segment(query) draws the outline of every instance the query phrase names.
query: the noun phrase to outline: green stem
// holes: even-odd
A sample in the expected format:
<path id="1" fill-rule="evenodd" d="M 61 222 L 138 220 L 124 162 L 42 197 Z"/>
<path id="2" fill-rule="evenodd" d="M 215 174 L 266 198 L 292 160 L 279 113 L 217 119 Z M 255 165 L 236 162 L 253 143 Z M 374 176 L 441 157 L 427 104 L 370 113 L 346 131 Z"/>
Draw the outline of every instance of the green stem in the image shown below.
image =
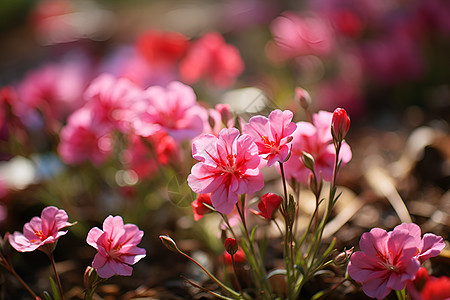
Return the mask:
<path id="1" fill-rule="evenodd" d="M 283 189 L 284 195 L 284 199 L 282 207 L 283 209 L 283 214 L 285 221 L 284 249 L 284 255 L 286 268 L 287 280 L 287 297 L 289 300 L 292 299 L 292 276 L 291 272 L 293 267 L 293 246 L 292 248 L 293 241 L 292 228 L 291 224 L 294 224 L 293 220 L 290 220 L 291 216 L 295 216 L 295 214 L 290 215 L 289 209 L 287 188 L 283 163 L 279 161 L 280 170 L 282 178 Z"/>
<path id="2" fill-rule="evenodd" d="M 219 280 L 212 274 L 199 263 L 188 255 L 180 250 L 178 252 L 193 262 L 198 266 L 214 281 L 225 290 L 235 297 L 237 299 L 243 299 L 242 295 L 241 295 L 235 291 L 224 284 Z"/>
<path id="3" fill-rule="evenodd" d="M 61 300 L 64 300 L 63 292 L 61 282 L 58 274 L 56 268 L 56 264 L 52 253 L 49 253 L 48 255 L 52 265 L 56 280 L 57 285 Z"/>
<path id="4" fill-rule="evenodd" d="M 248 243 L 253 261 L 255 265 L 254 273 L 257 277 L 256 284 L 256 288 L 261 291 L 261 288 L 264 292 L 263 297 L 271 297 L 271 290 L 269 286 L 268 287 L 268 282 L 264 279 L 266 271 L 265 271 L 261 257 L 255 248 L 248 230 L 246 222 L 245 214 L 243 210 L 245 207 L 245 199 L 246 195 L 244 194 L 241 196 L 242 210 L 237 202 L 236 207 L 239 213 L 244 229 L 245 237 Z"/>

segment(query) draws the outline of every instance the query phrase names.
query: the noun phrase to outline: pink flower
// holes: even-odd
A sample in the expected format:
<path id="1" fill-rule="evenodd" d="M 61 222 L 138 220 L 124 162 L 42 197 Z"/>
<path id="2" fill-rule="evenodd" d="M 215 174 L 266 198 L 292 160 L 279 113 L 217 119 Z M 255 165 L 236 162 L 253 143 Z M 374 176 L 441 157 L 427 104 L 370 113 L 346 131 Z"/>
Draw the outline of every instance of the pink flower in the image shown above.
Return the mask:
<path id="1" fill-rule="evenodd" d="M 113 144 L 111 135 L 109 129 L 94 121 L 93 113 L 90 109 L 83 107 L 70 116 L 68 120 L 68 124 L 60 131 L 60 143 L 58 146 L 58 152 L 64 162 L 70 164 L 77 164 L 86 161 L 90 161 L 95 164 L 98 165 L 104 162 L 111 153 Z"/>
<path id="2" fill-rule="evenodd" d="M 130 119 L 132 115 L 130 109 L 133 103 L 137 102 L 142 96 L 142 91 L 128 79 L 122 78 L 118 79 L 111 75 L 107 74 L 103 74 L 92 81 L 85 93 L 85 97 L 87 101 L 87 107 L 91 110 L 96 121 L 103 127 L 109 127 L 112 129 L 117 129 L 123 132 L 128 132 L 130 128 Z"/>
<path id="3" fill-rule="evenodd" d="M 306 122 L 298 122 L 296 131 L 292 134 L 293 137 L 291 155 L 284 165 L 285 174 L 289 178 L 293 178 L 299 182 L 307 184 L 309 175 L 311 171 L 305 167 L 302 161 L 302 151 L 307 152 L 313 156 L 315 163 L 315 171 L 317 175 L 321 174 L 324 180 L 331 181 L 333 172 L 335 157 L 335 150 L 332 142 L 331 129 L 332 113 L 321 111 L 317 114 L 313 115 L 313 124 Z M 348 144 L 343 141 L 340 152 L 340 157 L 343 166 L 351 160 L 352 154 L 351 150 Z"/>
<path id="4" fill-rule="evenodd" d="M 244 64 L 237 48 L 232 45 L 226 44 L 222 36 L 216 32 L 206 34 L 193 43 L 186 56 L 180 63 L 180 75 L 183 81 L 189 84 L 195 83 L 202 78 L 204 78 L 214 85 L 221 87 L 227 87 L 232 85 L 236 79 L 244 70 Z"/>
<path id="5" fill-rule="evenodd" d="M 159 131 L 163 131 L 173 137 L 176 142 L 188 139 L 191 139 L 202 133 L 203 127 L 203 120 L 207 118 L 205 109 L 199 106 L 196 101 L 196 96 L 192 88 L 179 82 L 172 82 L 165 88 L 158 86 L 153 86 L 147 89 L 144 93 L 144 99 L 136 103 L 133 107 L 136 117 L 134 120 L 134 127 L 137 134 L 146 137 L 153 135 Z"/>
<path id="6" fill-rule="evenodd" d="M 191 204 L 191 205 L 193 209 L 194 216 L 194 220 L 197 221 L 201 219 L 204 215 L 212 212 L 212 210 L 204 205 L 204 203 L 209 205 L 212 206 L 212 203 L 209 194 L 199 194 L 197 198 Z"/>
<path id="7" fill-rule="evenodd" d="M 284 162 L 289 153 L 289 147 L 288 145 L 293 139 L 292 135 L 297 126 L 295 123 L 291 122 L 293 116 L 292 112 L 288 110 L 282 111 L 277 109 L 271 112 L 268 118 L 261 116 L 255 116 L 250 119 L 248 124 L 244 124 L 243 132 L 253 137 L 254 141 L 258 147 L 259 153 L 267 162 L 268 167 L 272 166 L 275 162 Z"/>
<path id="8" fill-rule="evenodd" d="M 270 29 L 274 37 L 275 43 L 284 58 L 290 58 L 307 55 L 325 55 L 331 52 L 334 40 L 332 29 L 326 22 L 317 16 L 301 16 L 292 12 L 284 12 L 281 16 L 277 17 L 270 25 Z"/>
<path id="9" fill-rule="evenodd" d="M 442 250 L 445 246 L 442 236 L 437 236 L 431 233 L 426 233 L 421 239 L 421 229 L 417 224 L 413 223 L 402 223 L 393 229 L 403 229 L 408 231 L 414 238 L 416 242 L 417 246 L 417 253 L 416 258 L 422 263 L 428 259 L 437 256 Z"/>
<path id="10" fill-rule="evenodd" d="M 192 190 L 197 193 L 211 193 L 211 200 L 215 209 L 224 214 L 230 213 L 238 201 L 238 194 L 253 193 L 260 190 L 264 186 L 264 182 L 262 174 L 258 167 L 260 160 L 257 147 L 250 136 L 245 134 L 239 136 L 239 131 L 235 127 L 230 129 L 222 129 L 218 137 L 210 134 L 203 134 L 193 142 L 192 151 L 194 158 L 200 161 L 192 167 L 191 173 L 188 177 L 188 183 Z"/>
<path id="11" fill-rule="evenodd" d="M 98 250 L 92 263 L 92 267 L 96 269 L 98 274 L 102 278 L 109 278 L 116 274 L 122 276 L 131 276 L 132 272 L 132 266 L 146 256 L 146 250 L 137 246 L 140 242 L 144 234 L 135 224 L 124 224 L 122 217 L 118 216 L 114 217 L 110 215 L 103 221 L 103 230 L 95 227 L 90 230 L 87 237 L 87 243 Z"/>
<path id="12" fill-rule="evenodd" d="M 258 210 L 259 208 L 260 212 L 254 211 L 255 214 L 259 215 L 268 220 L 272 219 L 274 214 L 281 204 L 282 200 L 282 198 L 278 195 L 271 193 L 266 193 L 261 197 L 261 201 L 258 204 Z"/>
<path id="13" fill-rule="evenodd" d="M 61 122 L 70 114 L 84 104 L 82 100 L 82 94 L 87 84 L 87 78 L 91 78 L 88 69 L 88 63 L 85 58 L 67 59 L 58 64 L 54 63 L 50 63 L 43 65 L 35 70 L 28 72 L 18 87 L 19 99 L 20 101 L 14 105 L 15 114 L 23 118 L 29 118 L 30 110 L 39 109 L 48 124 L 56 121 Z"/>
<path id="14" fill-rule="evenodd" d="M 441 237 L 438 237 L 432 234 L 426 234 L 422 240 L 420 237 L 420 229 L 418 225 L 412 223 L 410 224 L 403 223 L 390 232 L 384 230 L 379 228 L 374 228 L 369 232 L 362 235 L 360 242 L 361 251 L 357 251 L 352 255 L 348 268 L 349 275 L 354 279 L 362 283 L 363 291 L 370 297 L 381 299 L 386 297 L 392 290 L 402 290 L 410 280 L 414 280 L 419 269 L 422 261 L 430 257 L 438 255 L 443 248 L 444 244 Z"/>
<path id="15" fill-rule="evenodd" d="M 47 244 L 54 244 L 59 238 L 67 233 L 67 231 L 59 231 L 64 228 L 72 225 L 74 225 L 68 222 L 68 216 L 66 212 L 53 206 L 49 206 L 44 208 L 41 214 L 41 217 L 33 217 L 30 222 L 25 224 L 23 228 L 23 233 L 15 232 L 9 236 L 9 241 L 12 247 L 21 252 L 30 252 L 38 249 L 42 251 L 47 252 L 49 249 L 42 247 Z"/>
<path id="16" fill-rule="evenodd" d="M 345 137 L 350 127 L 350 118 L 349 118 L 345 109 L 341 108 L 336 108 L 334 112 L 333 113 L 332 122 L 331 126 L 332 134 L 337 141 L 342 141 Z"/>

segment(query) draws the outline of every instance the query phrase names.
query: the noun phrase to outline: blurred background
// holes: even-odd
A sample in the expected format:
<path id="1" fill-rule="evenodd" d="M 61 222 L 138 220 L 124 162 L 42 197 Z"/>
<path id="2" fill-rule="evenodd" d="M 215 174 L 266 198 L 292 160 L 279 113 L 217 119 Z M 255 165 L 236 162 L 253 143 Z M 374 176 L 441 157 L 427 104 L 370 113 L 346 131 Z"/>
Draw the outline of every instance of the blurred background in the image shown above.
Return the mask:
<path id="1" fill-rule="evenodd" d="M 345 107 L 353 123 L 347 141 L 353 150 L 353 159 L 342 171 L 339 182 L 345 192 L 327 232 L 327 239 L 336 236 L 338 249 L 356 246 L 361 234 L 374 226 L 389 229 L 402 222 L 413 221 L 421 226 L 423 232 L 432 232 L 450 240 L 450 2 L 446 0 L 332 0 L 298 1 L 242 0 L 151 1 L 139 0 L 1 0 L 0 9 L 0 234 L 18 230 L 48 204 L 67 210 L 70 221 L 79 221 L 60 242 L 55 253 L 67 292 L 67 298 L 80 299 L 83 269 L 91 263 L 94 252 L 85 242 L 86 233 L 93 226 L 99 226 L 107 214 L 122 215 L 127 223 L 135 223 L 146 232 L 141 246 L 147 248 L 147 259 L 136 265 L 133 277 L 112 279 L 100 289 L 99 296 L 108 299 L 142 297 L 150 299 L 200 299 L 208 296 L 183 282 L 180 273 L 204 283 L 205 278 L 183 259 L 164 249 L 157 236 L 164 233 L 176 237 L 182 247 L 191 251 L 212 268 L 221 269 L 222 246 L 216 232 L 207 231 L 216 220 L 193 221 L 190 202 L 195 199 L 185 181 L 193 162 L 188 144 L 175 145 L 181 152 L 164 148 L 167 159 L 138 170 L 123 155 L 129 145 L 123 136 L 115 135 L 114 150 L 108 159 L 98 164 L 87 161 L 67 164 L 58 151 L 59 136 L 70 115 L 86 103 L 83 95 L 92 80 L 103 73 L 126 78 L 143 89 L 179 80 L 192 86 L 200 103 L 207 109 L 223 102 L 229 104 L 234 112 L 246 116 L 273 108 L 292 109 L 295 121 L 306 120 L 306 115 L 295 96 L 295 88 L 300 87 L 308 91 L 312 97 L 311 112 Z M 40 253 L 17 254 L 2 243 L 3 252 L 11 252 L 19 273 L 39 291 L 48 288 L 49 266 Z M 2 269 L 0 297 L 8 299 L 23 292 Z M 445 252 L 431 263 L 435 275 L 448 275 L 450 270 L 449 253 Z M 356 285 L 349 283 L 342 286 L 336 299 L 364 298 Z M 324 282 L 316 282 L 305 293 L 313 293 Z M 305 199 L 304 214 L 312 213 Z M 274 257 L 279 249 L 273 245 Z"/>

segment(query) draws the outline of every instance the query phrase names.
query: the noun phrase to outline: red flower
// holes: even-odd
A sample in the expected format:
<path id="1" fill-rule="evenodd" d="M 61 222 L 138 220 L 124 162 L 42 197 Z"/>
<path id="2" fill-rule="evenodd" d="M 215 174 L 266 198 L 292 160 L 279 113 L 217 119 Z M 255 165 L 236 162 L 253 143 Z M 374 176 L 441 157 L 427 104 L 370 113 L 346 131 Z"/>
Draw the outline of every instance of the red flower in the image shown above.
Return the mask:
<path id="1" fill-rule="evenodd" d="M 336 108 L 334 112 L 333 112 L 331 128 L 333 137 L 338 141 L 342 141 L 345 137 L 350 127 L 350 120 L 345 109 L 341 108 Z"/>
<path id="2" fill-rule="evenodd" d="M 212 210 L 205 206 L 203 203 L 207 204 L 211 206 L 212 206 L 212 203 L 210 198 L 210 194 L 199 194 L 197 199 L 192 202 L 191 204 L 193 208 L 194 216 L 194 220 L 197 221 L 201 219 L 204 215 L 212 212 Z"/>
<path id="3" fill-rule="evenodd" d="M 430 277 L 430 278 L 425 284 L 421 292 L 421 296 L 423 300 L 443 300 L 450 299 L 450 277 L 443 276 L 438 278 L 434 277 Z"/>
<path id="4" fill-rule="evenodd" d="M 280 205 L 282 201 L 282 197 L 272 193 L 267 193 L 261 197 L 261 201 L 258 204 L 259 212 L 255 211 L 254 212 L 254 213 L 263 217 L 264 218 L 269 220 L 273 218 L 273 215 Z"/>
<path id="5" fill-rule="evenodd" d="M 236 253 L 233 256 L 235 264 L 243 263 L 246 261 L 245 254 L 241 248 L 239 246 L 238 249 Z M 224 255 L 224 260 L 225 264 L 230 265 L 232 265 L 233 264 L 231 255 L 227 252 L 225 250 Z"/>
<path id="6" fill-rule="evenodd" d="M 158 63 L 175 64 L 185 53 L 189 45 L 189 41 L 183 34 L 176 32 L 165 32 L 154 30 L 150 30 L 140 35 L 137 41 L 136 46 L 141 55 L 147 59 L 151 63 Z"/>
<path id="7" fill-rule="evenodd" d="M 180 74 L 183 81 L 189 84 L 195 83 L 201 79 L 205 79 L 215 86 L 222 87 L 227 87 L 233 85 L 236 79 L 244 70 L 244 64 L 238 50 L 234 45 L 226 44 L 223 37 L 218 32 L 212 32 L 205 35 L 193 43 L 186 55 L 180 63 Z"/>

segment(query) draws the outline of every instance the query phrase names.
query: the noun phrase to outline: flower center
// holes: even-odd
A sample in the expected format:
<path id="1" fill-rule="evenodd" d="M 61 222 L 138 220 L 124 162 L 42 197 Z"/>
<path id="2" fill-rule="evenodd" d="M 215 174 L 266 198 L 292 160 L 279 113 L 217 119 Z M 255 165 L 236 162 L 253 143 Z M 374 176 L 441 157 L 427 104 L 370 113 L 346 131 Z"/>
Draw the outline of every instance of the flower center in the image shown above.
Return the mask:
<path id="1" fill-rule="evenodd" d="M 45 240 L 46 237 L 45 236 L 42 231 L 43 230 L 35 230 L 34 232 L 36 236 L 38 236 L 41 241 L 44 240 Z"/>
<path id="2" fill-rule="evenodd" d="M 392 261 L 391 256 L 391 252 L 387 253 L 386 255 L 380 252 L 377 252 L 376 256 L 381 260 L 380 264 L 385 268 L 392 271 L 396 272 L 400 272 L 399 271 L 398 267 L 393 264 Z"/>
<path id="3" fill-rule="evenodd" d="M 262 136 L 261 138 L 262 142 L 266 145 L 264 146 L 269 149 L 275 146 L 277 142 L 269 140 L 270 139 L 266 136 Z"/>
<path id="4" fill-rule="evenodd" d="M 108 251 L 108 255 L 113 259 L 116 259 L 121 256 L 120 249 L 121 251 L 122 245 L 119 244 L 112 248 Z M 109 244 L 111 245 L 113 241 L 112 239 L 108 239 Z"/>

